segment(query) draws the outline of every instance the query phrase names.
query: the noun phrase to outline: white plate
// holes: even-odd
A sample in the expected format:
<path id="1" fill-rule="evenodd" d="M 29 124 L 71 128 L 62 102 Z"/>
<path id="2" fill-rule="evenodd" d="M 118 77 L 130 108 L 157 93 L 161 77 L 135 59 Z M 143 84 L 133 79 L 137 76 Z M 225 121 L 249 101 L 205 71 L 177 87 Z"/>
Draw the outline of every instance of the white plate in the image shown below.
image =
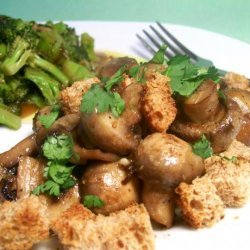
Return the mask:
<path id="1" fill-rule="evenodd" d="M 207 229 L 195 230 L 190 228 L 179 222 L 172 228 L 168 230 L 156 231 L 156 250 L 165 249 L 205 250 L 217 249 L 236 250 L 245 250 L 249 249 L 250 213 L 250 205 L 239 209 L 226 209 L 226 214 L 224 219 L 211 228 Z M 231 38 L 202 30 L 183 26 L 170 25 L 165 26 L 180 40 L 187 46 L 201 56 L 209 58 L 214 62 L 217 67 L 228 70 L 238 72 L 250 77 L 250 45 Z M 68 22 L 71 26 L 75 27 L 78 33 L 89 32 L 95 39 L 95 45 L 97 50 L 107 50 L 135 56 L 143 56 L 150 59 L 150 54 L 145 51 L 135 36 L 136 33 L 141 33 L 141 30 L 148 27 L 149 23 L 119 22 Z M 0 128 L 0 153 L 8 149 L 31 132 L 31 123 L 26 121 L 20 130 L 15 132 L 4 128 Z"/>

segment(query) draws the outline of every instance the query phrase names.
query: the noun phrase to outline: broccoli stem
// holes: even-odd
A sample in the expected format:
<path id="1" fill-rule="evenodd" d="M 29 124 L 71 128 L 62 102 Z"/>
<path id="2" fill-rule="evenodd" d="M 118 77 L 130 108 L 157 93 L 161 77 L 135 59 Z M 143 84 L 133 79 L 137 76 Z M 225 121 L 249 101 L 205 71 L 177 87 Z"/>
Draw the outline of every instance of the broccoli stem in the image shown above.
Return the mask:
<path id="1" fill-rule="evenodd" d="M 59 84 L 56 80 L 46 73 L 40 69 L 27 67 L 25 70 L 25 74 L 24 77 L 29 80 L 36 84 L 42 93 L 44 97 L 50 105 L 54 104 L 56 101 L 59 95 Z"/>
<path id="2" fill-rule="evenodd" d="M 0 45 L 0 59 L 3 59 L 6 55 L 7 51 L 7 47 L 6 44 L 2 43 Z"/>
<path id="3" fill-rule="evenodd" d="M 14 42 L 12 47 L 9 52 L 6 56 L 1 66 L 1 68 L 4 74 L 8 76 L 10 76 L 16 74 L 26 63 L 28 58 L 29 58 L 31 52 L 32 51 L 28 50 L 29 44 L 24 40 L 20 37 L 17 37 Z"/>
<path id="4" fill-rule="evenodd" d="M 17 116 L 3 108 L 0 107 L 0 124 L 4 125 L 8 127 L 16 130 L 20 128 L 21 124 L 21 118 Z"/>
<path id="5" fill-rule="evenodd" d="M 79 64 L 69 60 L 68 60 L 64 62 L 62 69 L 63 71 L 67 76 L 70 80 L 72 82 L 79 80 L 83 80 L 94 76 L 95 75 L 91 72 L 85 67 Z"/>
<path id="6" fill-rule="evenodd" d="M 31 58 L 31 66 L 36 67 L 36 66 L 39 67 L 47 72 L 53 76 L 61 83 L 62 83 L 63 87 L 67 87 L 69 83 L 69 80 L 67 76 L 57 67 L 53 64 L 48 61 L 45 60 L 36 54 L 34 54 Z"/>

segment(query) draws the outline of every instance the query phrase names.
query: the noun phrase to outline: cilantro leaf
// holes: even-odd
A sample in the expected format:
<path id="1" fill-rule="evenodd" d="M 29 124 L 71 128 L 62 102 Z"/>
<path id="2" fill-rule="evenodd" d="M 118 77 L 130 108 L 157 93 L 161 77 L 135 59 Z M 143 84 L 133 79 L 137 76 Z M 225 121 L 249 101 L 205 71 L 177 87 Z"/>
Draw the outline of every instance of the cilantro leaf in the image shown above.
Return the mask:
<path id="1" fill-rule="evenodd" d="M 196 142 L 193 144 L 192 148 L 194 153 L 200 156 L 205 159 L 213 155 L 213 150 L 210 144 L 210 143 L 205 136 L 206 135 L 202 135 L 200 139 Z"/>
<path id="2" fill-rule="evenodd" d="M 111 110 L 112 114 L 116 117 L 120 116 L 125 109 L 125 103 L 122 99 L 119 94 L 115 92 L 115 93 L 107 91 L 98 84 L 93 84 L 89 90 L 84 94 L 81 104 L 80 111 L 84 113 L 91 113 L 95 111 L 95 108 L 99 114 Z"/>
<path id="3" fill-rule="evenodd" d="M 124 78 L 122 74 L 125 72 L 125 66 L 122 66 L 111 78 L 106 81 L 105 85 L 105 89 L 108 91 L 110 91 L 115 84 L 119 84 L 120 82 L 124 80 Z"/>
<path id="4" fill-rule="evenodd" d="M 85 207 L 90 208 L 99 208 L 105 205 L 104 201 L 99 198 L 98 196 L 94 195 L 86 195 L 85 194 L 83 203 Z"/>
<path id="5" fill-rule="evenodd" d="M 213 80 L 214 82 L 218 82 L 219 78 L 219 73 L 215 67 L 203 68 L 205 67 L 200 67 L 190 62 L 190 58 L 186 55 L 177 55 L 169 60 L 167 69 L 165 73 L 170 79 L 170 84 L 173 91 L 183 96 L 189 96 L 202 84 L 204 80 L 209 79 Z"/>
<path id="6" fill-rule="evenodd" d="M 51 162 L 48 164 L 49 168 L 49 172 L 48 174 L 51 179 L 55 182 L 60 185 L 64 183 L 71 175 L 72 171 L 73 171 L 74 167 L 67 167 L 63 165 L 59 164 L 55 162 Z"/>
<path id="7" fill-rule="evenodd" d="M 148 63 L 161 64 L 163 64 L 165 60 L 165 54 L 167 47 L 166 43 L 165 45 L 164 43 L 155 54 L 153 57 Z"/>
<path id="8" fill-rule="evenodd" d="M 233 156 L 230 158 L 225 156 L 221 156 L 221 158 L 229 161 L 233 163 L 234 163 L 239 159 L 235 156 Z"/>
<path id="9" fill-rule="evenodd" d="M 48 137 L 45 141 L 42 147 L 44 156 L 50 160 L 59 161 L 64 161 L 69 160 L 74 153 L 73 148 L 73 140 L 71 136 L 70 135 L 62 134 L 60 135 L 53 135 Z"/>
<path id="10" fill-rule="evenodd" d="M 56 105 L 51 109 L 50 113 L 49 113 L 45 115 L 40 115 L 39 114 L 38 119 L 45 128 L 50 128 L 56 120 L 58 118 L 60 111 L 60 105 Z"/>
<path id="11" fill-rule="evenodd" d="M 40 195 L 42 193 L 46 193 L 52 196 L 59 196 L 60 194 L 60 186 L 58 184 L 51 180 L 47 180 L 45 183 L 38 186 L 31 192 L 36 195 Z"/>

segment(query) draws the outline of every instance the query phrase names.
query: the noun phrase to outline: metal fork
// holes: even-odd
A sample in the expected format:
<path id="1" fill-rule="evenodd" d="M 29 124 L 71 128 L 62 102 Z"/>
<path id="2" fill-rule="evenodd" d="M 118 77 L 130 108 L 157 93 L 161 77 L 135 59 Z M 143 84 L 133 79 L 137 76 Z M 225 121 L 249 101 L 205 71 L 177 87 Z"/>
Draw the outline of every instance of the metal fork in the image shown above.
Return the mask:
<path id="1" fill-rule="evenodd" d="M 154 46 L 158 49 L 160 48 L 162 44 L 166 44 L 168 47 L 165 53 L 166 57 L 169 59 L 176 55 L 181 55 L 185 54 L 189 56 L 191 59 L 191 61 L 199 66 L 207 67 L 211 66 L 215 66 L 211 60 L 203 58 L 199 56 L 192 51 L 190 50 L 184 45 L 165 28 L 161 23 L 157 22 L 155 23 L 158 25 L 158 29 L 157 29 L 151 25 L 149 26 L 158 40 L 151 35 L 145 30 L 143 30 L 143 32 L 147 38 L 147 39 L 141 38 L 143 37 L 138 34 L 136 34 L 136 35 L 141 42 L 150 53 L 155 54 L 156 50 L 150 44 L 147 40 L 148 38 Z M 220 75 L 225 75 L 226 71 L 221 69 L 217 69 Z"/>

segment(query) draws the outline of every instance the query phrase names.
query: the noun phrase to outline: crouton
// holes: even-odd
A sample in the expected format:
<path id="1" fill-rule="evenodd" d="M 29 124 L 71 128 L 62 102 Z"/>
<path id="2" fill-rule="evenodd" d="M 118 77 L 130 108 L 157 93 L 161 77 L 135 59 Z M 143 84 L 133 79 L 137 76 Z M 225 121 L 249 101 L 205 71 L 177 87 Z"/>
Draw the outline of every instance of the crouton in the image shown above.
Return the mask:
<path id="1" fill-rule="evenodd" d="M 141 99 L 141 109 L 142 113 L 146 120 L 152 132 L 164 132 L 168 129 L 170 125 L 174 120 L 176 116 L 177 112 L 174 99 L 171 97 L 172 93 L 170 86 L 168 84 L 169 79 L 165 76 L 157 72 L 153 71 L 147 71 L 146 78 L 146 83 L 143 87 L 143 91 Z"/>
<path id="2" fill-rule="evenodd" d="M 74 250 L 95 249 L 99 250 L 104 249 L 110 250 L 115 249 L 154 249 L 154 238 L 148 213 L 143 205 L 135 205 L 108 216 L 99 215 L 95 215 L 82 205 L 74 205 L 66 211 L 58 221 L 54 225 L 52 229 L 58 235 L 59 239 L 66 249 Z"/>
<path id="3" fill-rule="evenodd" d="M 216 186 L 218 194 L 221 198 L 223 202 L 226 207 L 241 207 L 246 204 L 250 196 L 250 159 L 243 158 L 240 156 L 235 156 L 235 158 L 227 156 L 213 156 L 205 160 L 205 165 L 206 177 L 210 178 L 213 184 Z"/>
<path id="4" fill-rule="evenodd" d="M 250 90 L 249 85 L 249 81 L 245 76 L 231 72 L 229 72 L 224 76 L 223 81 L 229 89 L 230 88 L 237 88 L 245 90 Z"/>
<path id="5" fill-rule="evenodd" d="M 60 92 L 60 101 L 62 105 L 62 110 L 65 114 L 69 114 L 78 113 L 79 111 L 82 98 L 83 94 L 87 92 L 91 86 L 91 85 L 95 83 L 99 83 L 101 81 L 97 78 L 96 77 L 85 80 L 79 81 L 74 82 L 70 87 L 68 87 Z"/>
<path id="6" fill-rule="evenodd" d="M 29 249 L 36 243 L 49 237 L 49 224 L 48 219 L 46 213 L 46 207 L 40 202 L 38 197 L 33 195 L 25 199 L 21 199 L 16 202 L 11 202 L 7 201 L 3 203 L 0 207 L 0 249 L 9 250 L 25 250 Z"/>
<path id="7" fill-rule="evenodd" d="M 220 197 L 218 196 L 216 188 L 213 184 L 209 178 L 196 178 L 190 185 L 183 182 L 175 190 L 178 195 L 177 200 L 177 205 L 180 207 L 183 218 L 191 227 L 198 228 L 209 227 L 213 225 L 224 217 L 224 206 L 222 201 Z"/>
<path id="8" fill-rule="evenodd" d="M 221 156 L 225 156 L 229 158 L 236 157 L 240 157 L 245 158 L 249 160 L 250 160 L 250 147 L 247 146 L 241 142 L 235 140 L 229 145 L 228 149 L 220 154 Z"/>

